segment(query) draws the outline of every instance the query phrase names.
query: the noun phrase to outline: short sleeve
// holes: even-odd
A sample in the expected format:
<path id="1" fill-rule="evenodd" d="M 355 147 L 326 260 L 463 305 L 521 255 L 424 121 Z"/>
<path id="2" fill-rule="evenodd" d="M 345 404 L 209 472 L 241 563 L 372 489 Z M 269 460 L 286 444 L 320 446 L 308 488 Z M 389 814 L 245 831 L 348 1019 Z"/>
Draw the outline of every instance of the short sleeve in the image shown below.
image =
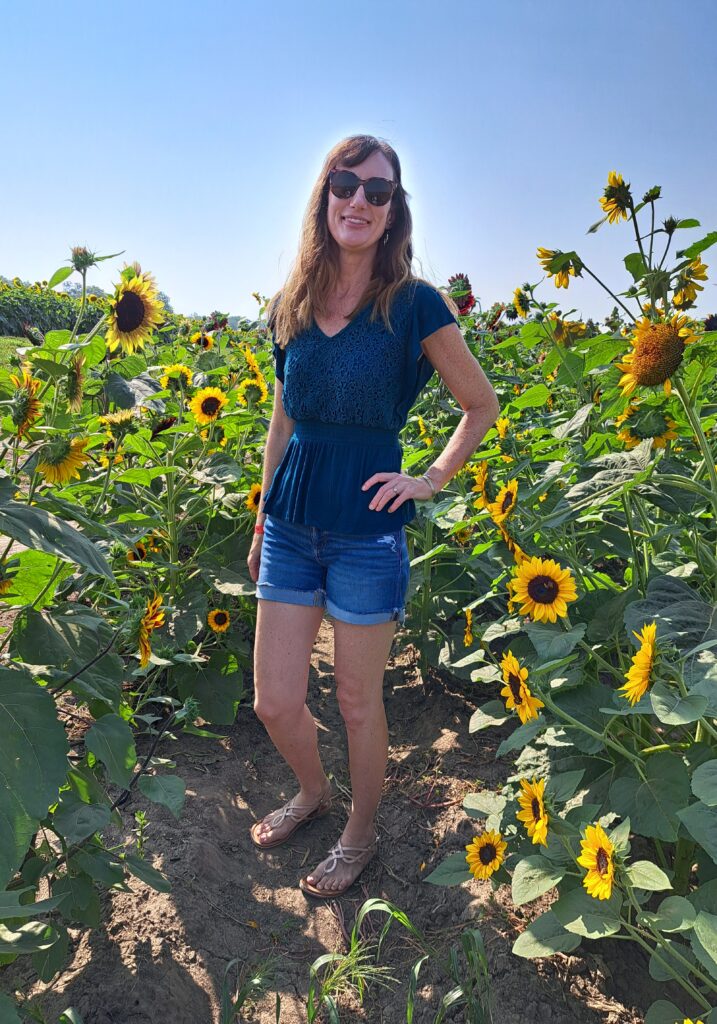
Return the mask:
<path id="1" fill-rule="evenodd" d="M 458 320 L 448 307 L 439 291 L 435 287 L 417 281 L 410 324 L 409 356 L 412 366 L 409 378 L 413 383 L 417 393 L 426 385 L 436 370 L 425 355 L 421 346 L 422 341 L 440 328 L 452 323 L 458 324 Z"/>
<path id="2" fill-rule="evenodd" d="M 273 342 L 273 353 L 275 364 L 275 377 L 284 384 L 284 368 L 286 353 L 285 349 L 283 349 L 275 342 Z"/>

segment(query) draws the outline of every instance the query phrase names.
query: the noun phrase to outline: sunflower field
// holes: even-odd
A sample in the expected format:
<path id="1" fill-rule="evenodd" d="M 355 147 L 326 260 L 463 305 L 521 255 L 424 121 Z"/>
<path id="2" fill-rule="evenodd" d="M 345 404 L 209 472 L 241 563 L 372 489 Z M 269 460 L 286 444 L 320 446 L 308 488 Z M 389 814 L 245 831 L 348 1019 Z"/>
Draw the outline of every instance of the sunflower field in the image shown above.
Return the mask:
<path id="1" fill-rule="evenodd" d="M 408 616 L 398 642 L 416 645 L 421 672 L 437 663 L 474 684 L 482 702 L 470 721 L 471 733 L 516 723 L 497 751 L 515 762 L 506 787 L 470 793 L 463 807 L 477 827 L 467 848 L 444 857 L 426 878 L 431 885 L 509 885 L 515 907 L 552 897 L 514 942 L 516 957 L 544 958 L 605 936 L 637 945 L 649 958 L 649 974 L 683 994 L 681 1004 L 661 998 L 648 1010 L 647 1024 L 717 1023 L 717 472 L 715 464 L 717 318 L 690 315 L 708 274 L 702 256 L 717 240 L 717 231 L 683 242 L 698 220 L 656 217 L 661 188 L 650 188 L 638 203 L 620 173 L 611 172 L 601 200 L 602 224 L 635 240 L 622 266 L 598 273 L 578 252 L 538 248 L 536 284 L 523 283 L 508 301 L 480 310 L 466 274 L 455 274 L 446 286 L 459 305 L 464 336 L 499 394 L 502 414 L 472 459 L 407 528 L 411 563 Z M 68 264 L 36 292 L 50 310 L 57 285 L 75 273 L 83 286 L 70 325 L 29 324 L 11 367 L 0 369 L 3 463 L 0 480 L 0 598 L 6 610 L 0 645 L 0 776 L 0 965 L 29 955 L 39 978 L 48 982 L 67 965 L 68 925 L 99 926 L 101 891 L 124 886 L 127 873 L 166 893 L 170 882 L 140 854 L 106 849 L 102 829 L 122 822 L 121 807 L 133 787 L 180 818 L 186 785 L 155 749 L 172 730 L 213 738 L 212 726 L 232 725 L 246 689 L 256 602 L 246 560 L 261 492 L 262 458 L 270 412 L 271 354 L 261 295 L 257 320 L 233 331 L 219 312 L 202 322 L 166 315 L 153 278 L 136 263 L 123 267 L 111 298 L 88 302 L 86 279 L 102 256 L 75 247 Z M 433 460 L 461 417 L 441 386 L 427 389 L 403 433 L 404 471 L 417 473 Z M 580 319 L 565 306 L 587 276 L 599 282 L 614 298 L 614 311 L 603 323 Z M 0 284 L 0 320 L 19 304 L 20 283 Z M 88 727 L 79 750 L 68 741 L 67 720 L 80 715 Z M 135 737 L 152 736 L 150 754 L 138 760 Z"/>

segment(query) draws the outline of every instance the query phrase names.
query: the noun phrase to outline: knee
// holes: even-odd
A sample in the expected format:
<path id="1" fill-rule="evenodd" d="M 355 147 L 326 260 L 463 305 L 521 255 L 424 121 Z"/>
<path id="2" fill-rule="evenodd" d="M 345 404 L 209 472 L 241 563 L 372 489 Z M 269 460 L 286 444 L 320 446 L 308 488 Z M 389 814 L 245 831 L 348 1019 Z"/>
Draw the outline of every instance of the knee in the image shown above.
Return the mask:
<path id="1" fill-rule="evenodd" d="M 276 695 L 256 689 L 254 701 L 254 711 L 258 718 L 266 724 L 274 722 L 279 722 L 286 719 L 295 721 L 301 712 L 301 705 L 295 705 L 285 699 L 284 695 Z"/>
<path id="2" fill-rule="evenodd" d="M 337 687 L 337 696 L 340 712 L 347 728 L 358 727 L 373 719 L 384 710 L 381 697 L 373 699 L 367 694 L 365 685 L 354 687 L 345 682 L 338 682 Z"/>

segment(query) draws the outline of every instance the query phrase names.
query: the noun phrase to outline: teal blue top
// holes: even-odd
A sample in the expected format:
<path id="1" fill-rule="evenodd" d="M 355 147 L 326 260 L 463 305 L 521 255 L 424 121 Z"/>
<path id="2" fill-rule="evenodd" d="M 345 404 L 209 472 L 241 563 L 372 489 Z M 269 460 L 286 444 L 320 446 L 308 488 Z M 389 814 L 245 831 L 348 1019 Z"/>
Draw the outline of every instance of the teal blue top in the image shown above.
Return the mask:
<path id="1" fill-rule="evenodd" d="M 432 377 L 434 368 L 421 349 L 421 341 L 443 326 L 458 322 L 435 287 L 411 280 L 395 295 L 390 315 L 393 335 L 387 330 L 381 317 L 369 323 L 372 302 L 363 307 L 349 324 L 330 338 L 315 323 L 292 339 L 283 351 L 276 342 L 272 343 L 277 377 L 283 383 L 282 402 L 287 415 L 296 425 L 263 502 L 262 510 L 272 517 L 345 534 L 379 534 L 395 531 L 416 516 L 415 500 L 404 501 L 392 514 L 387 511 L 391 500 L 379 512 L 368 508 L 383 480 L 362 491 L 361 484 L 376 472 L 401 472 L 402 450 L 398 436 L 418 395 Z"/>

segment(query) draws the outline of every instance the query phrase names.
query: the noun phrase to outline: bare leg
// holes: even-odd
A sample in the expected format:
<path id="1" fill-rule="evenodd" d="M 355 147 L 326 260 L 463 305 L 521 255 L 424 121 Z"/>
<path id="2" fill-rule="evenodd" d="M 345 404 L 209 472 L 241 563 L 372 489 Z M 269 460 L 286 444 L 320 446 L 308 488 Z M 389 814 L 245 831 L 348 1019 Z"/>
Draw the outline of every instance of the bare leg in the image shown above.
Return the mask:
<path id="1" fill-rule="evenodd" d="M 297 803 L 308 805 L 317 801 L 326 787 L 327 779 L 318 753 L 316 724 L 306 702 L 311 654 L 324 611 L 321 606 L 308 606 L 258 599 L 258 608 L 254 658 L 255 712 L 265 726 L 273 743 L 295 773 L 300 786 Z M 289 819 L 274 829 L 265 824 L 258 830 L 260 840 L 277 839 L 290 830 L 294 823 Z"/>
<path id="2" fill-rule="evenodd" d="M 352 795 L 351 813 L 341 838 L 343 844 L 349 846 L 365 846 L 375 837 L 374 820 L 383 787 L 388 753 L 388 731 L 383 700 L 383 679 L 397 624 L 395 620 L 370 626 L 357 625 L 334 620 L 335 647 L 334 662 L 338 701 L 347 728 Z M 306 879 L 319 888 L 329 891 L 343 886 L 348 879 L 356 876 L 356 866 L 339 863 L 334 870 L 324 876 L 324 868 L 331 863 L 326 859 Z"/>

